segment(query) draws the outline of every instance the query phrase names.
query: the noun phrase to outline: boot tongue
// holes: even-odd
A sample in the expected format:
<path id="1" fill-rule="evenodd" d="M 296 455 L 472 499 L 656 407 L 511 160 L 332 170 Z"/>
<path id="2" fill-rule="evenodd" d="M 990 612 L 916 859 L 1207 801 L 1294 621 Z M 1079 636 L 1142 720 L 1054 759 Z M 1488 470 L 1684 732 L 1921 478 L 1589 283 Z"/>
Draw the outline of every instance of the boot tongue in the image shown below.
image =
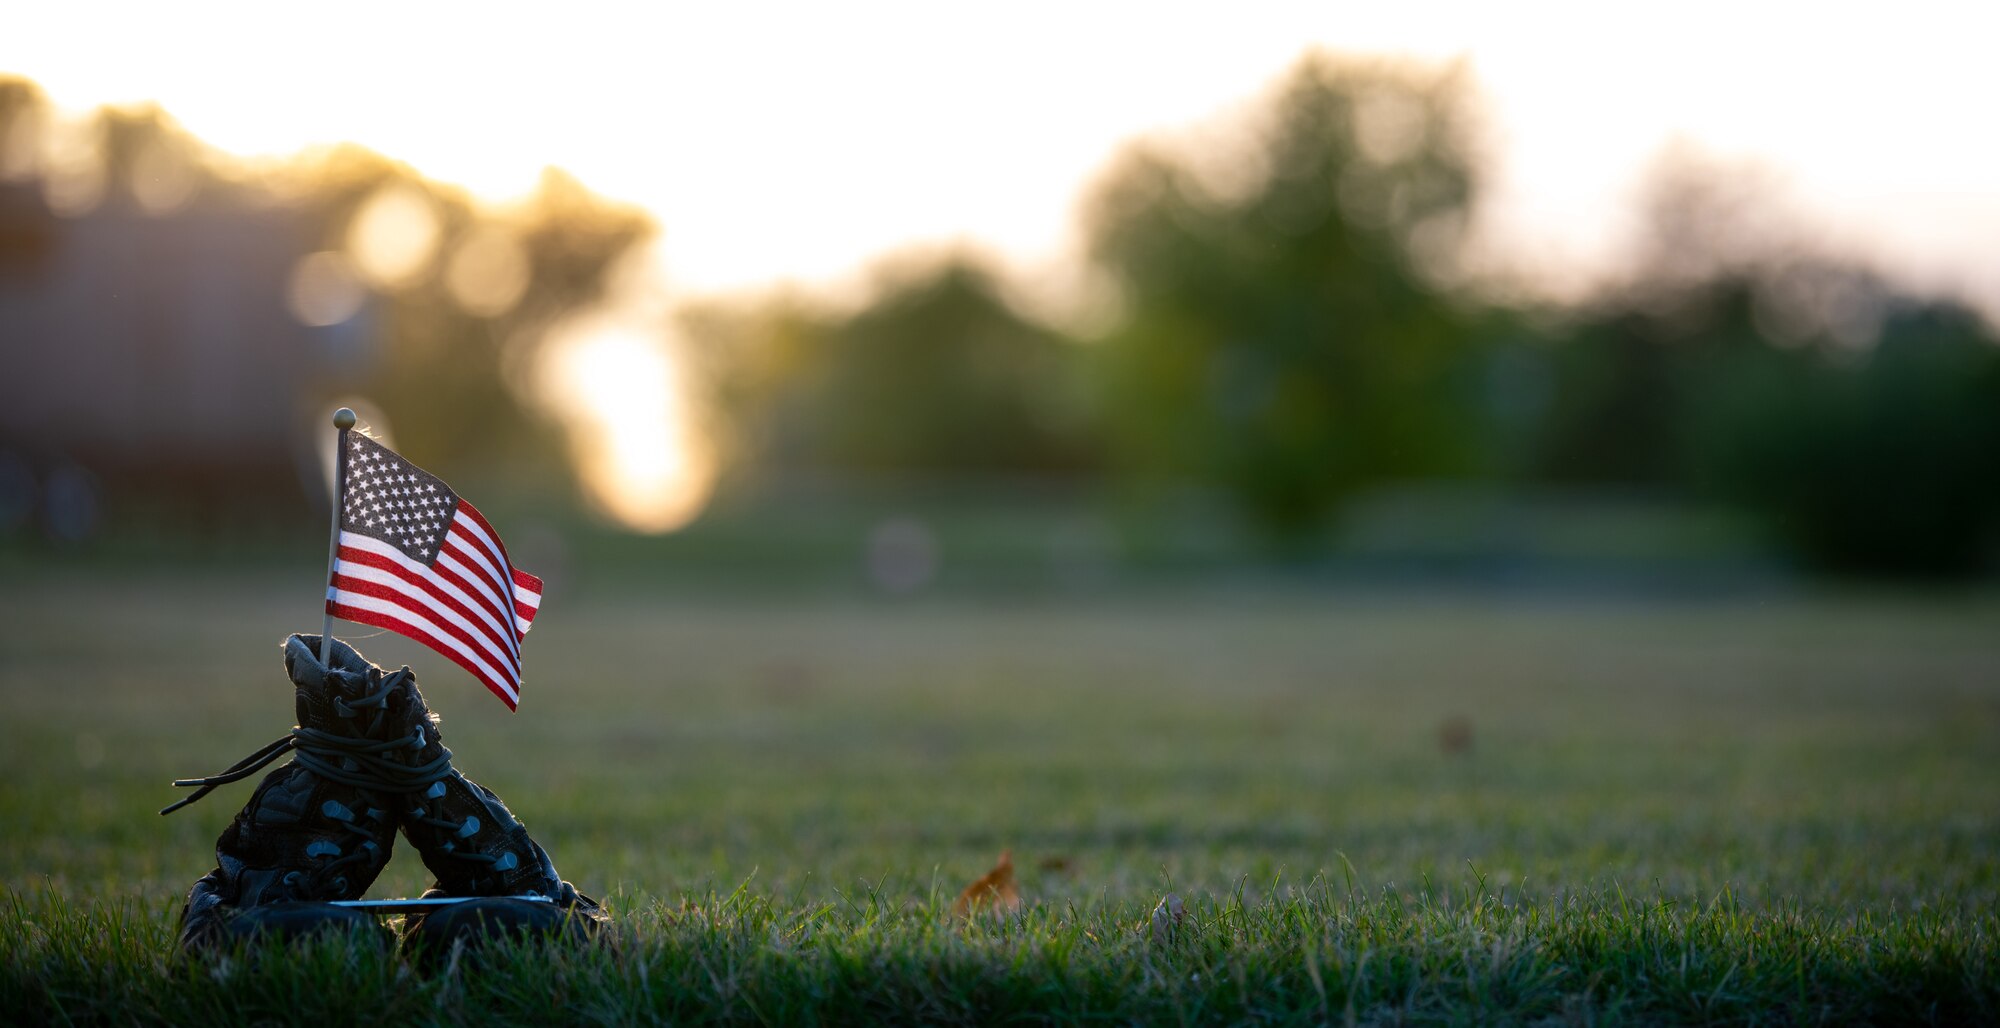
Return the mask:
<path id="1" fill-rule="evenodd" d="M 373 667 L 353 649 L 337 640 L 332 643 L 331 667 L 323 666 L 318 659 L 319 637 L 294 634 L 288 638 L 285 649 L 285 662 L 288 675 L 294 683 L 297 723 L 303 727 L 331 730 L 336 722 L 334 703 L 336 697 L 352 700 L 366 694 Z"/>
<path id="2" fill-rule="evenodd" d="M 297 685 L 318 687 L 324 675 L 344 671 L 363 678 L 368 677 L 368 673 L 379 669 L 347 643 L 337 638 L 332 639 L 327 648 L 329 655 L 327 663 L 322 665 L 318 656 L 323 641 L 319 635 L 295 634 L 288 637 L 285 646 L 285 661 L 288 673 Z"/>

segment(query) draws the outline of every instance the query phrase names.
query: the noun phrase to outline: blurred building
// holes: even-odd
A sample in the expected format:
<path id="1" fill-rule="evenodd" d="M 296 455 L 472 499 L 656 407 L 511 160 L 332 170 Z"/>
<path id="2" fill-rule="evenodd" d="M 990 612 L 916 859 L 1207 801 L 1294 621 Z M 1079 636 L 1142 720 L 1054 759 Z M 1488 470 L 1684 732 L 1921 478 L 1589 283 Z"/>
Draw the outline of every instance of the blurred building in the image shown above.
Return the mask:
<path id="1" fill-rule="evenodd" d="M 163 217 L 114 190 L 89 212 L 67 217 L 51 212 L 37 181 L 0 185 L 0 455 L 17 492 L 32 475 L 44 521 L 52 488 L 75 491 L 81 481 L 112 508 L 187 514 L 209 525 L 283 505 L 301 506 L 317 462 L 310 447 L 311 402 L 334 394 L 369 364 L 369 308 L 330 327 L 305 326 L 287 310 L 287 284 L 300 255 L 315 249 L 299 212 L 230 198 L 197 199 Z M 57 535 L 73 535 L 77 526 L 47 525 Z M 20 509 L 23 497 L 3 501 Z"/>

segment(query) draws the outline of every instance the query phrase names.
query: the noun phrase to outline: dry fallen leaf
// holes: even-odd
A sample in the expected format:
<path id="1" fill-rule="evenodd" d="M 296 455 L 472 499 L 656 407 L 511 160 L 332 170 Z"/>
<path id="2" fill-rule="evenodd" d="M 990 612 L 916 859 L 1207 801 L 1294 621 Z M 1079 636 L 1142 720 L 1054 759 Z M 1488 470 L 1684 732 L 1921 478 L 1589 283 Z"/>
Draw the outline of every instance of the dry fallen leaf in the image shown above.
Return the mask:
<path id="1" fill-rule="evenodd" d="M 1452 715 L 1442 721 L 1439 728 L 1438 741 L 1440 751 L 1449 756 L 1457 756 L 1469 753 L 1473 747 L 1473 728 L 1471 720 L 1463 715 Z"/>
<path id="2" fill-rule="evenodd" d="M 1165 945 L 1172 941 L 1185 916 L 1185 909 L 1183 901 L 1177 894 L 1168 893 L 1154 910 L 1152 916 L 1152 942 L 1158 945 Z"/>
<path id="3" fill-rule="evenodd" d="M 1019 911 L 1022 900 L 1015 881 L 1011 850 L 1002 852 L 994 868 L 966 888 L 953 903 L 954 915 L 965 917 L 989 907 L 997 914 L 1009 914 Z"/>

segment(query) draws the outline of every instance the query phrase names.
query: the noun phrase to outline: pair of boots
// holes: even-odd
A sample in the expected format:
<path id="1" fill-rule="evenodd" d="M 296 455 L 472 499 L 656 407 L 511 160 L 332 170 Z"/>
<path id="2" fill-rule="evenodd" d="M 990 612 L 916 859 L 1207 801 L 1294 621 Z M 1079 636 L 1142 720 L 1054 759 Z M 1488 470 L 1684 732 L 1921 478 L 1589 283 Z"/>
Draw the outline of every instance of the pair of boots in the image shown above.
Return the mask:
<path id="1" fill-rule="evenodd" d="M 217 842 L 217 867 L 194 884 L 182 913 L 179 945 L 183 951 L 202 951 L 255 935 L 293 936 L 345 925 L 380 932 L 373 916 L 330 902 L 360 899 L 387 863 L 399 828 L 437 881 L 425 898 L 480 898 L 406 918 L 406 937 L 440 942 L 497 930 L 588 933 L 607 919 L 598 904 L 561 879 L 546 853 L 494 793 L 458 773 L 408 667 L 387 674 L 339 639 L 331 642 L 327 664 L 319 662 L 319 636 L 291 635 L 285 646 L 285 667 L 296 689 L 297 727 L 218 776 L 174 783 L 200 789 L 162 814 L 195 801 L 220 785 L 246 778 L 289 751 L 294 759 L 268 774 Z"/>

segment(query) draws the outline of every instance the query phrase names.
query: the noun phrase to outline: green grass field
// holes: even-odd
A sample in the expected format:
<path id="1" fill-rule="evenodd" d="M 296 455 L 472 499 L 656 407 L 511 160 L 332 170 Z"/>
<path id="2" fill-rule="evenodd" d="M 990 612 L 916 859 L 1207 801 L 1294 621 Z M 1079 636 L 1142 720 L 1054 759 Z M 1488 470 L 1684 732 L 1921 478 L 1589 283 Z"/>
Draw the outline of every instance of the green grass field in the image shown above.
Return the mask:
<path id="1" fill-rule="evenodd" d="M 849 595 L 727 598 L 557 593 L 529 641 L 526 699 L 513 716 L 465 674 L 414 644 L 349 625 L 341 632 L 380 664 L 413 664 L 464 773 L 501 793 L 580 888 L 607 901 L 620 920 L 608 946 L 584 952 L 497 951 L 435 973 L 341 943 L 201 965 L 170 959 L 177 905 L 252 783 L 234 785 L 167 819 L 170 779 L 216 772 L 292 724 L 278 645 L 286 631 L 319 629 L 310 580 L 214 571 L 182 590 L 164 572 L 126 578 L 27 571 L 0 585 L 0 1019 L 25 1022 L 677 1021 L 726 1022 L 1270 1021 L 1994 1022 L 2000 1011 L 2000 608 L 1994 598 L 1784 597 L 1709 602 L 1435 596 L 1256 589 L 1093 596 L 960 596 L 906 603 Z M 955 920 L 950 900 L 1011 848 L 1027 905 L 1017 917 Z M 413 895 L 427 882 L 406 844 L 370 895 Z M 1168 891 L 1187 898 L 1188 920 L 1156 940 L 1148 915 Z M 1439 734 L 1449 718 L 1470 724 L 1470 749 L 1449 753 Z"/>

